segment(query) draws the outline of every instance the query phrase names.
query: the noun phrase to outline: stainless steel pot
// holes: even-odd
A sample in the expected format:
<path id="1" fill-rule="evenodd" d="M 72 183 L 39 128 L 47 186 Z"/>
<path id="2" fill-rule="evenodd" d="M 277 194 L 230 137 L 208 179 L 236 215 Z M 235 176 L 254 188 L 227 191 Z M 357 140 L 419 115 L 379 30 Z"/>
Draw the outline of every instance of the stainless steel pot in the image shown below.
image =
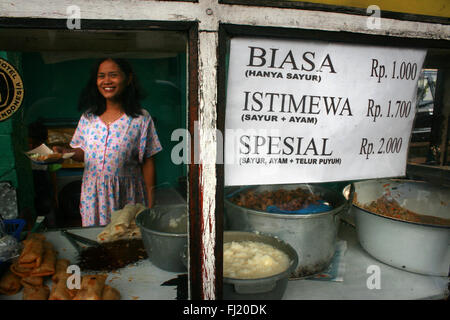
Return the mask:
<path id="1" fill-rule="evenodd" d="M 282 251 L 287 254 L 290 260 L 290 265 L 287 270 L 275 275 L 268 277 L 256 279 L 235 279 L 223 277 L 223 296 L 225 300 L 278 300 L 282 298 L 287 287 L 289 275 L 295 270 L 298 262 L 298 256 L 295 250 L 288 244 L 272 236 L 247 232 L 226 231 L 224 234 L 224 243 L 235 241 L 252 241 L 264 243 L 272 246 Z"/>
<path id="2" fill-rule="evenodd" d="M 148 255 L 148 259 L 156 266 L 164 270 L 174 272 L 182 272 L 186 271 L 186 267 L 182 259 L 182 255 L 187 244 L 187 207 L 184 203 L 179 205 L 172 205 L 156 206 L 150 209 L 147 209 L 140 213 L 136 219 L 136 223 L 140 228 L 144 245 Z"/>
<path id="3" fill-rule="evenodd" d="M 291 276 L 293 278 L 302 278 L 321 272 L 329 266 L 334 255 L 338 229 L 340 221 L 339 217 L 342 212 L 348 209 L 348 203 L 342 194 L 318 185 L 298 184 L 291 184 L 287 185 L 268 185 L 251 187 L 256 191 L 292 190 L 300 187 L 318 195 L 332 206 L 332 210 L 326 212 L 309 214 L 283 214 L 271 213 L 245 208 L 232 203 L 227 197 L 225 201 L 225 221 L 227 230 L 256 231 L 273 235 L 290 244 L 297 252 L 299 261 L 298 266 Z M 232 188 L 228 188 L 225 194 L 229 195 L 236 191 Z"/>
<path id="4" fill-rule="evenodd" d="M 376 214 L 362 208 L 361 206 L 369 203 L 388 193 L 404 208 L 420 214 L 450 219 L 450 189 L 434 186 L 424 182 L 381 179 L 354 183 L 354 191 L 360 206 L 353 204 L 350 214 L 354 216 L 358 238 L 361 245 L 370 255 L 382 262 L 400 269 L 422 274 L 440 276 L 445 276 L 449 275 L 450 257 L 450 226 L 425 224 L 405 221 Z"/>

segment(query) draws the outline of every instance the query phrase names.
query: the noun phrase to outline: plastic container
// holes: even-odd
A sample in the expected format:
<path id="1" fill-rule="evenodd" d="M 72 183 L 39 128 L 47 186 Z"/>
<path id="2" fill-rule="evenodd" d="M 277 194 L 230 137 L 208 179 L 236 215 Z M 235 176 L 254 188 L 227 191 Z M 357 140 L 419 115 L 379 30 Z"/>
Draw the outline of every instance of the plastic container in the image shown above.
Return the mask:
<path id="1" fill-rule="evenodd" d="M 7 220 L 3 220 L 4 227 L 7 234 L 14 236 L 19 242 L 20 240 L 20 236 L 23 229 L 26 223 L 25 220 L 21 219 L 9 219 Z"/>
<path id="2" fill-rule="evenodd" d="M 17 194 L 16 189 L 12 186 L 10 182 L 0 182 L 0 209 L 1 215 L 3 219 L 17 219 L 18 217 Z"/>
<path id="3" fill-rule="evenodd" d="M 19 241 L 20 241 L 20 236 L 23 229 L 26 223 L 25 220 L 21 219 L 9 219 L 7 220 L 2 220 L 0 223 L 2 223 L 4 228 L 4 229 L 8 235 L 11 235 Z M 0 277 L 2 276 L 4 272 L 9 268 L 10 262 L 6 261 L 7 262 L 0 262 Z"/>

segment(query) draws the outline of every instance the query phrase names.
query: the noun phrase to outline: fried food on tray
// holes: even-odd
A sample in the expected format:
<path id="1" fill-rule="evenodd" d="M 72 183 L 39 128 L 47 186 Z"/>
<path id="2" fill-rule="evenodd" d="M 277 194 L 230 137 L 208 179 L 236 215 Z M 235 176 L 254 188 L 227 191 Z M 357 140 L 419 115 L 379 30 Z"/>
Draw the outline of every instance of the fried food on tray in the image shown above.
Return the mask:
<path id="1" fill-rule="evenodd" d="M 21 284 L 25 287 L 42 287 L 43 285 L 43 277 L 37 276 L 33 276 L 29 275 L 31 276 L 23 277 L 21 280 Z"/>
<path id="2" fill-rule="evenodd" d="M 102 300 L 103 292 L 104 287 L 107 276 L 106 274 L 98 274 L 96 275 L 86 275 L 82 277 L 81 287 L 79 291 L 73 300 Z"/>
<path id="3" fill-rule="evenodd" d="M 24 247 L 22 252 L 19 257 L 18 262 L 21 267 L 27 268 L 31 268 L 33 269 L 40 266 L 42 261 L 42 258 L 44 250 L 44 240 L 34 236 L 32 236 L 23 241 Z"/>
<path id="4" fill-rule="evenodd" d="M 142 238 L 140 231 L 140 229 L 136 224 L 136 217 L 147 208 L 142 204 L 138 203 L 139 204 L 128 204 L 124 206 L 121 210 L 117 210 L 112 213 L 111 218 L 111 222 L 98 234 L 97 239 L 100 242 L 110 242 L 118 240 L 129 239 Z"/>
<path id="5" fill-rule="evenodd" d="M 13 261 L 10 267 L 3 275 L 0 279 L 0 294 L 11 295 L 15 295 L 24 287 L 23 300 L 120 300 L 121 296 L 118 290 L 105 284 L 108 275 L 104 274 L 86 275 L 82 277 L 80 288 L 69 289 L 70 285 L 70 273 L 67 273 L 67 269 L 70 265 L 69 259 L 57 259 L 57 253 L 52 244 L 46 238 L 43 234 L 28 233 L 27 239 L 23 241 L 24 245 L 21 255 Z M 46 277 L 50 278 L 52 282 L 51 288 L 45 284 Z"/>
<path id="6" fill-rule="evenodd" d="M 15 274 L 9 270 L 7 270 L 4 274 L 0 280 L 0 294 L 9 295 L 13 295 L 17 293 L 22 287 L 20 280 L 20 277 Z"/>
<path id="7" fill-rule="evenodd" d="M 53 282 L 52 287 L 48 301 L 49 300 L 72 300 L 75 295 L 77 292 L 77 290 L 72 290 L 67 288 L 67 278 L 60 278 L 58 282 Z"/>
<path id="8" fill-rule="evenodd" d="M 67 273 L 67 269 L 71 262 L 67 259 L 57 259 L 55 266 L 55 272 L 51 279 L 52 279 L 52 287 L 50 295 L 49 300 L 72 300 L 79 290 L 76 289 L 69 289 L 67 286 L 67 281 L 70 275 Z"/>
<path id="9" fill-rule="evenodd" d="M 313 194 L 301 188 L 298 188 L 294 190 L 289 190 L 281 189 L 273 191 L 261 191 L 249 190 L 243 191 L 234 196 L 230 200 L 236 205 L 255 210 L 266 211 L 268 206 L 276 206 L 282 210 L 293 211 L 299 210 L 307 207 L 311 204 L 318 204 L 320 199 L 318 195 Z"/>
<path id="10" fill-rule="evenodd" d="M 56 255 L 57 255 L 51 243 L 45 240 L 44 245 L 44 251 L 41 265 L 33 270 L 31 273 L 32 276 L 42 276 L 40 277 L 52 275 L 55 273 Z"/>
<path id="11" fill-rule="evenodd" d="M 44 154 L 34 153 L 29 155 L 32 160 L 37 161 L 43 162 L 50 161 L 55 161 L 61 159 L 63 155 L 60 153 Z"/>
<path id="12" fill-rule="evenodd" d="M 66 280 L 68 277 L 67 268 L 69 267 L 70 263 L 71 262 L 67 259 L 57 259 L 55 266 L 55 272 L 53 276 L 52 275 L 52 280 L 55 284 L 56 283 L 61 280 L 66 281 Z"/>
<path id="13" fill-rule="evenodd" d="M 102 296 L 102 300 L 120 300 L 120 292 L 116 289 L 108 285 L 105 285 L 104 288 Z"/>
<path id="14" fill-rule="evenodd" d="M 11 271 L 16 275 L 22 278 L 27 277 L 28 277 L 33 269 L 31 268 L 24 267 L 20 265 L 18 260 L 15 260 L 10 266 L 10 271 Z"/>
<path id="15" fill-rule="evenodd" d="M 24 289 L 23 296 L 23 300 L 48 300 L 48 299 L 50 293 L 50 289 L 46 286 L 43 286 L 39 287 L 25 287 Z"/>

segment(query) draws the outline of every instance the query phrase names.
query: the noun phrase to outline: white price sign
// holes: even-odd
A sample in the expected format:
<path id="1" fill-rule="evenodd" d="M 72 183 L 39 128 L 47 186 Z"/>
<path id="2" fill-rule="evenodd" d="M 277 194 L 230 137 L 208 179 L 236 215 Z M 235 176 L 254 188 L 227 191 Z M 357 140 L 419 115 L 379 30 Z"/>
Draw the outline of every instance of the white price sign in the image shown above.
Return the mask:
<path id="1" fill-rule="evenodd" d="M 401 176 L 405 175 L 408 146 L 415 114 L 417 85 L 426 51 L 421 49 L 382 47 L 313 41 L 235 38 L 231 40 L 229 62 L 225 127 L 225 186 L 244 185 L 319 182 Z"/>

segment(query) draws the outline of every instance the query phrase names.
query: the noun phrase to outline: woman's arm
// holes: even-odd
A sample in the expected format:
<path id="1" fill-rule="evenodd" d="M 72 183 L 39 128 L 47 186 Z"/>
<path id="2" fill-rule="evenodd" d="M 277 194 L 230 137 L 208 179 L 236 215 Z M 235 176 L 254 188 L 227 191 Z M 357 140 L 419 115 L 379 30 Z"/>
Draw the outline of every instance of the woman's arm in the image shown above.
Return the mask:
<path id="1" fill-rule="evenodd" d="M 73 152 L 75 153 L 72 157 L 73 160 L 80 162 L 84 162 L 84 151 L 80 148 L 76 148 L 74 149 L 70 148 L 66 148 L 59 146 L 55 146 L 52 148 L 54 152 L 63 153 L 69 153 Z"/>
<path id="2" fill-rule="evenodd" d="M 154 191 L 155 177 L 155 168 L 154 161 L 152 157 L 148 158 L 144 158 L 144 163 L 142 165 L 142 171 L 146 189 L 147 196 L 148 206 L 150 209 L 153 205 L 154 201 L 153 195 Z"/>

